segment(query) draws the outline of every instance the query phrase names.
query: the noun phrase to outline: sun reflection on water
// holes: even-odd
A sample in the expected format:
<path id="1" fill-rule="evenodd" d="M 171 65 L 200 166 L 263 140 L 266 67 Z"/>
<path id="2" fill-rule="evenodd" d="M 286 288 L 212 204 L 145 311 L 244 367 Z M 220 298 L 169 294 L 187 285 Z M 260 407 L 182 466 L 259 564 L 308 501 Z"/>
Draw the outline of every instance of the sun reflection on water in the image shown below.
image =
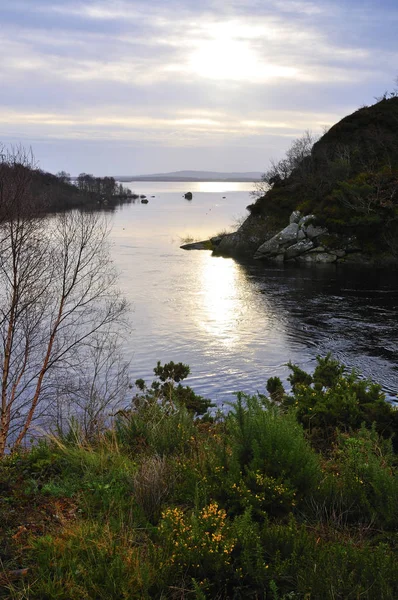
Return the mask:
<path id="1" fill-rule="evenodd" d="M 212 336 L 216 337 L 219 342 L 228 347 L 234 347 L 240 343 L 240 335 L 239 326 L 246 312 L 246 306 L 241 297 L 242 285 L 242 274 L 237 263 L 230 259 L 208 256 L 202 262 L 198 278 L 200 285 L 201 310 L 197 311 L 198 325 Z"/>

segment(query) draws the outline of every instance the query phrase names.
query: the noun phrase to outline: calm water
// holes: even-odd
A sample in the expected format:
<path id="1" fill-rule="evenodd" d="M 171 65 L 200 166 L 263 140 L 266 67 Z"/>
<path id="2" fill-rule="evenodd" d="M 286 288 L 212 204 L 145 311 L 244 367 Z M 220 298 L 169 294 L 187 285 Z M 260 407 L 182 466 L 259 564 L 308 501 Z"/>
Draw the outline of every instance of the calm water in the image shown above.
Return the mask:
<path id="1" fill-rule="evenodd" d="M 220 404 L 231 399 L 234 391 L 263 391 L 267 378 L 275 374 L 286 380 L 288 373 L 285 363 L 290 360 L 307 369 L 313 369 L 316 355 L 328 352 L 382 384 L 390 396 L 395 397 L 398 391 L 398 274 L 365 269 L 336 267 L 329 265 L 313 267 L 282 266 L 268 267 L 253 261 L 244 262 L 213 256 L 207 251 L 184 251 L 179 248 L 182 238 L 204 239 L 222 230 L 234 229 L 238 220 L 247 214 L 244 207 L 253 201 L 249 194 L 253 184 L 221 183 L 146 183 L 130 183 L 131 190 L 149 196 L 147 206 L 138 202 L 120 207 L 113 215 L 112 248 L 114 260 L 121 274 L 121 286 L 132 307 L 132 331 L 126 344 L 126 355 L 132 359 L 132 378 L 152 379 L 152 370 L 157 361 L 182 361 L 190 365 L 192 373 L 188 382 L 195 390 Z M 192 190 L 193 201 L 186 201 L 182 194 Z"/>

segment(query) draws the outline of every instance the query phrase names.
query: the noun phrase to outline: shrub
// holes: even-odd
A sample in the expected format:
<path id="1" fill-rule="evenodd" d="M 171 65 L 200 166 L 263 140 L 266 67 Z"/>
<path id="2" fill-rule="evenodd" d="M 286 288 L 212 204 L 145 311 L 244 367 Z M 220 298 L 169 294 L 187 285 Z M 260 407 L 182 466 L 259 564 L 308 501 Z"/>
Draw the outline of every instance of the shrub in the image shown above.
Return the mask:
<path id="1" fill-rule="evenodd" d="M 364 426 L 355 434 L 340 434 L 337 446 L 334 451 L 333 485 L 328 499 L 329 503 L 338 500 L 349 521 L 357 521 L 386 529 L 395 529 L 398 525 L 398 480 L 395 469 L 396 461 L 390 441 L 380 437 L 374 429 L 368 430 Z"/>
<path id="2" fill-rule="evenodd" d="M 302 427 L 297 422 L 293 412 L 285 413 L 275 406 L 265 406 L 259 397 L 239 394 L 237 399 L 226 419 L 225 447 L 219 449 L 219 468 L 208 473 L 213 483 L 213 493 L 233 512 L 242 512 L 250 505 L 258 517 L 264 518 L 264 510 L 276 515 L 293 509 L 296 503 L 318 485 L 321 475 L 321 471 L 318 458 L 305 439 Z"/>
<path id="3" fill-rule="evenodd" d="M 398 413 L 393 411 L 391 407 L 386 401 L 380 385 L 366 379 L 361 379 L 355 371 L 347 374 L 346 368 L 335 360 L 328 354 L 325 358 L 317 357 L 317 365 L 312 376 L 291 363 L 287 364 L 292 372 L 289 378 L 292 385 L 293 395 L 284 397 L 282 403 L 284 407 L 291 406 L 296 407 L 297 417 L 309 433 L 314 444 L 321 449 L 329 448 L 335 439 L 337 428 L 346 431 L 359 429 L 362 422 L 369 428 L 374 422 L 377 431 L 387 439 L 398 430 Z"/>
<path id="4" fill-rule="evenodd" d="M 231 555 L 236 543 L 225 511 L 219 507 L 215 501 L 201 509 L 186 513 L 181 508 L 169 508 L 164 511 L 158 529 L 160 540 L 167 552 L 163 566 L 166 578 L 175 585 L 183 578 L 199 580 L 204 584 L 216 581 L 219 588 L 222 581 L 226 579 L 231 571 Z"/>
<path id="5" fill-rule="evenodd" d="M 156 523 L 160 516 L 162 507 L 170 495 L 174 483 L 172 470 L 170 466 L 166 461 L 164 457 L 152 456 L 143 458 L 133 479 L 133 496 L 135 501 L 143 512 L 146 518 L 152 523 Z"/>

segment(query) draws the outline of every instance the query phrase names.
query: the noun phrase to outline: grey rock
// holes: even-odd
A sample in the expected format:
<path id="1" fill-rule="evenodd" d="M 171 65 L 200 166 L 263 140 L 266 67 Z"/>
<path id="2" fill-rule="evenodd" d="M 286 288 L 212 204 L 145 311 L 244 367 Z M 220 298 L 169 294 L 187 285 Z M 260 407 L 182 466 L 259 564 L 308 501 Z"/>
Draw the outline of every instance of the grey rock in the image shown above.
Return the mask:
<path id="1" fill-rule="evenodd" d="M 262 244 L 255 252 L 254 257 L 256 259 L 266 258 L 273 255 L 281 254 L 284 247 L 288 246 L 297 241 L 298 227 L 298 223 L 292 223 L 273 237 Z"/>
<path id="2" fill-rule="evenodd" d="M 301 229 L 299 229 L 297 236 L 297 241 L 300 241 L 306 238 L 305 232 Z"/>
<path id="3" fill-rule="evenodd" d="M 273 237 L 276 233 L 275 228 L 270 228 L 267 217 L 260 217 L 256 215 L 250 215 L 236 232 L 224 236 L 220 243 L 215 249 L 216 255 L 231 256 L 243 256 L 252 257 L 255 252 L 260 245 L 267 240 Z"/>
<path id="4" fill-rule="evenodd" d="M 301 218 L 298 223 L 300 228 L 303 227 L 312 221 L 315 221 L 316 219 L 315 215 L 311 214 L 309 215 L 307 215 Z"/>
<path id="5" fill-rule="evenodd" d="M 327 231 L 327 229 L 309 224 L 310 225 L 304 227 L 304 229 L 306 236 L 310 239 L 314 239 L 319 236 L 325 234 Z"/>
<path id="6" fill-rule="evenodd" d="M 185 244 L 179 247 L 182 249 L 189 250 L 212 250 L 212 244 L 210 240 L 203 240 L 205 241 L 194 242 Z"/>
<path id="7" fill-rule="evenodd" d="M 301 215 L 300 211 L 293 211 L 290 216 L 289 221 L 290 224 L 295 223 L 299 223 L 301 216 Z"/>
<path id="8" fill-rule="evenodd" d="M 331 251 L 330 249 L 330 254 L 334 254 L 337 258 L 342 258 L 346 255 L 346 251 L 343 249 L 332 249 Z"/>
<path id="9" fill-rule="evenodd" d="M 278 242 L 281 246 L 286 245 L 293 243 L 297 241 L 297 236 L 299 229 L 298 223 L 291 223 L 275 236 L 274 237 Z"/>
<path id="10" fill-rule="evenodd" d="M 220 236 L 215 236 L 211 238 L 210 237 L 210 241 L 214 246 L 218 246 L 221 242 L 224 236 L 222 235 L 218 235 Z"/>
<path id="11" fill-rule="evenodd" d="M 310 253 L 322 253 L 327 252 L 326 248 L 324 246 L 320 245 L 319 245 L 310 250 Z"/>
<path id="12" fill-rule="evenodd" d="M 296 259 L 297 262 L 312 263 L 318 263 L 325 264 L 332 263 L 336 262 L 337 258 L 336 256 L 328 253 L 312 253 L 311 252 L 298 256 Z"/>
<path id="13" fill-rule="evenodd" d="M 295 244 L 288 247 L 285 252 L 285 259 L 288 260 L 296 257 L 306 252 L 307 252 L 313 248 L 313 242 L 309 240 L 303 240 Z"/>
<path id="14" fill-rule="evenodd" d="M 275 255 L 280 253 L 280 244 L 276 235 L 274 237 L 267 241 L 262 244 L 256 251 L 254 255 L 254 259 L 259 259 L 270 256 Z"/>
<path id="15" fill-rule="evenodd" d="M 283 263 L 285 259 L 284 254 L 282 253 L 274 256 L 271 256 L 267 259 L 270 261 L 276 263 Z"/>

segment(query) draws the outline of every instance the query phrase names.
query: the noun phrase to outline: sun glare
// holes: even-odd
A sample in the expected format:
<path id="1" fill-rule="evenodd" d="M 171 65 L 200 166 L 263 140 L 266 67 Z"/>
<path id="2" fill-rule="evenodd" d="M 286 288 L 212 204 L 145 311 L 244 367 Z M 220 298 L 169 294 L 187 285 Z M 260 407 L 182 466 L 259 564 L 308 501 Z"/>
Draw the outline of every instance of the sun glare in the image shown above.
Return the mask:
<path id="1" fill-rule="evenodd" d="M 202 263 L 200 275 L 201 285 L 201 300 L 202 308 L 199 326 L 218 339 L 225 347 L 231 347 L 239 343 L 239 333 L 237 325 L 244 308 L 239 301 L 239 278 L 238 267 L 234 261 L 221 258 L 208 257 Z"/>
<path id="2" fill-rule="evenodd" d="M 211 37 L 198 42 L 189 59 L 188 69 L 199 76 L 219 80 L 243 80 L 260 81 L 278 78 L 295 78 L 298 74 L 297 68 L 275 64 L 265 59 L 259 54 L 258 47 L 252 45 L 251 40 L 245 39 L 240 30 L 235 26 L 218 25 L 210 29 Z"/>

